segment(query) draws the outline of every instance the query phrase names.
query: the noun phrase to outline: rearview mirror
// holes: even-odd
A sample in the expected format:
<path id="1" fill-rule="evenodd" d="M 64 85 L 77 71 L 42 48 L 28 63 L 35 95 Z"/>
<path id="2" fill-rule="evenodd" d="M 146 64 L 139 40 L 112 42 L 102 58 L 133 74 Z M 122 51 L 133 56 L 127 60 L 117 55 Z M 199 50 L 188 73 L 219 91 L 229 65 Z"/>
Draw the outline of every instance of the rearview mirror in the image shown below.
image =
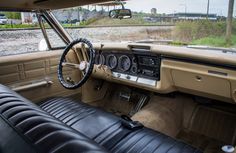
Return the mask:
<path id="1" fill-rule="evenodd" d="M 114 9 L 116 10 L 111 10 L 109 13 L 109 17 L 115 19 L 127 19 L 132 18 L 132 13 L 130 9 Z"/>

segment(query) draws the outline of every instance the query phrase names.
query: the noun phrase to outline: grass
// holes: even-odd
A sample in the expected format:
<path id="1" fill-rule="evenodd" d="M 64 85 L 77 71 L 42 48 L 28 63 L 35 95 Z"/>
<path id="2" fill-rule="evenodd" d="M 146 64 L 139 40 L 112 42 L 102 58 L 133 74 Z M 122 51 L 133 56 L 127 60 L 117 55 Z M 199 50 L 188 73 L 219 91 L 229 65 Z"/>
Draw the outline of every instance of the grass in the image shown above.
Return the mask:
<path id="1" fill-rule="evenodd" d="M 137 18 L 125 19 L 121 20 L 117 19 L 111 19 L 107 17 L 103 17 L 105 18 L 101 18 L 101 19 L 94 22 L 89 25 L 101 25 L 99 26 L 105 25 L 103 26 L 112 25 L 126 25 L 143 24 L 145 23 L 143 19 L 141 18 Z"/>
<path id="2" fill-rule="evenodd" d="M 232 43 L 228 45 L 225 41 L 224 34 L 225 36 L 226 23 L 222 21 L 220 22 L 213 22 L 207 21 L 203 20 L 205 21 L 197 21 L 193 22 L 185 21 L 177 23 L 176 27 L 173 32 L 173 34 L 174 42 L 171 44 L 179 46 L 188 44 L 197 45 L 204 45 L 216 47 L 236 47 L 236 21 L 233 22 L 233 29 Z M 122 20 L 116 19 L 111 19 L 107 17 L 96 18 L 90 19 L 81 23 L 80 25 L 72 24 L 63 24 L 63 26 L 67 28 L 74 27 L 95 26 L 100 25 L 98 26 L 117 25 L 160 25 L 160 23 L 149 23 L 145 21 L 142 17 L 135 16 L 135 17 L 126 20 L 126 19 Z M 7 24 L 5 25 L 0 25 L 0 29 L 23 28 L 39 28 L 39 25 L 35 24 L 23 24 L 15 25 Z M 50 26 L 46 25 L 44 25 L 48 28 Z"/>
<path id="3" fill-rule="evenodd" d="M 76 28 L 90 26 L 111 26 L 128 25 L 160 25 L 165 24 L 166 26 L 166 23 L 151 23 L 147 22 L 140 17 L 134 17 L 130 19 L 125 19 L 121 20 L 117 19 L 111 19 L 108 17 L 103 17 L 101 18 L 92 18 L 88 20 L 81 22 L 80 25 L 67 23 L 63 23 L 62 26 L 66 28 Z M 7 24 L 5 25 L 0 25 L 0 29 L 10 29 L 15 28 L 13 29 L 22 28 L 40 28 L 38 24 Z M 168 23 L 171 25 L 174 23 Z M 50 26 L 46 25 L 47 28 Z"/>
<path id="4" fill-rule="evenodd" d="M 231 44 L 227 44 L 225 40 L 225 37 L 221 36 L 214 36 L 206 37 L 194 40 L 190 43 L 193 45 L 204 45 L 216 47 L 232 47 L 236 46 L 236 35 L 233 35 L 232 38 L 232 42 Z"/>
<path id="5" fill-rule="evenodd" d="M 173 31 L 173 38 L 175 42 L 183 42 L 187 44 L 199 45 L 203 45 L 217 47 L 236 47 L 236 20 L 233 21 L 232 34 L 233 32 L 232 41 L 230 44 L 227 44 L 225 40 L 226 23 L 225 21 L 221 21 L 213 22 L 206 20 L 201 20 L 199 21 L 185 21 L 179 22 L 177 23 L 175 28 Z"/>
<path id="6" fill-rule="evenodd" d="M 178 41 L 191 42 L 194 40 L 195 40 L 211 36 L 215 36 L 217 37 L 225 35 L 226 24 L 227 23 L 223 21 L 213 22 L 206 20 L 202 20 L 198 21 L 185 21 L 179 22 L 176 24 L 176 28 L 174 30 L 174 36 Z M 236 25 L 234 22 L 233 27 L 235 27 L 236 27 Z M 235 33 L 235 29 L 233 28 L 233 33 Z"/>
<path id="7" fill-rule="evenodd" d="M 39 26 L 35 24 L 11 24 L 13 25 L 9 24 L 5 24 L 7 25 L 0 25 L 0 29 L 4 29 L 19 28 L 39 28 Z"/>
<path id="8" fill-rule="evenodd" d="M 170 24 L 168 25 L 173 25 L 173 23 L 167 23 L 153 22 L 149 22 L 144 20 L 143 17 L 138 16 L 134 16 L 130 19 L 121 19 L 123 20 L 117 19 L 112 19 L 108 17 L 104 17 L 97 20 L 90 24 L 91 25 L 105 26 L 109 26 L 126 25 L 163 25 L 163 24 L 165 25 Z"/>

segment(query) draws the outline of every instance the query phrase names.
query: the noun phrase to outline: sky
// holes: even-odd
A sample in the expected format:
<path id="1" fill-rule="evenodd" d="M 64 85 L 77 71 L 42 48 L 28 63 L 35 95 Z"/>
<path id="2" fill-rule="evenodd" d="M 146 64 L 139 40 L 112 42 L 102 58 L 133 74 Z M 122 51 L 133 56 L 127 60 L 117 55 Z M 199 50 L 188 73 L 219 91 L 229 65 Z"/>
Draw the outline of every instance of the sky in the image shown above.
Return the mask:
<path id="1" fill-rule="evenodd" d="M 130 10 L 139 12 L 141 11 L 150 13 L 151 8 L 155 8 L 157 9 L 157 13 L 166 13 L 185 12 L 185 7 L 187 11 L 187 12 L 202 13 L 206 13 L 207 11 L 207 1 L 209 0 L 129 0 L 125 6 L 127 8 L 132 9 Z M 227 16 L 228 4 L 228 0 L 210 0 L 210 13 L 215 13 L 218 15 L 220 15 Z M 236 14 L 236 9 L 234 12 L 235 16 Z M 236 5 L 235 3 L 234 7 L 234 9 Z"/>

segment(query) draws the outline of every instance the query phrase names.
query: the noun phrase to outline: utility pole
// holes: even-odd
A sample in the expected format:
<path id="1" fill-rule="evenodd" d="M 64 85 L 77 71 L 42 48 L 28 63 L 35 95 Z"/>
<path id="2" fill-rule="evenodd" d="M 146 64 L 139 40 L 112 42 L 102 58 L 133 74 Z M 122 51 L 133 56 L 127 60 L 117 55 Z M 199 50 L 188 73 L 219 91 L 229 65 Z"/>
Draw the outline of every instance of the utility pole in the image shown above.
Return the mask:
<path id="1" fill-rule="evenodd" d="M 209 10 L 210 4 L 210 0 L 208 0 L 207 7 L 207 20 L 209 16 Z"/>
<path id="2" fill-rule="evenodd" d="M 229 0 L 228 11 L 227 23 L 226 36 L 226 42 L 227 44 L 231 44 L 232 29 L 232 25 L 233 15 L 234 1 L 235 0 Z"/>
<path id="3" fill-rule="evenodd" d="M 187 7 L 186 3 L 184 4 L 180 4 L 180 6 L 184 6 L 185 12 L 185 21 L 187 18 Z"/>

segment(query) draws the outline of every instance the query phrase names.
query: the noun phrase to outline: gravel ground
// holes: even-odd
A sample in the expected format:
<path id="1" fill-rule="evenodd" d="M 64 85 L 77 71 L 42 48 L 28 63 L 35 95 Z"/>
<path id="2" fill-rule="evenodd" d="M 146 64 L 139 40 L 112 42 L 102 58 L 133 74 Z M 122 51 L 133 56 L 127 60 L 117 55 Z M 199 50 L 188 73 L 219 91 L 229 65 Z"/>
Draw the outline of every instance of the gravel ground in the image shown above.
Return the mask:
<path id="1" fill-rule="evenodd" d="M 73 39 L 80 38 L 86 38 L 93 42 L 115 42 L 132 41 L 152 39 L 157 40 L 162 40 L 171 39 L 171 27 L 158 26 L 152 27 L 154 26 L 145 26 L 143 27 L 105 27 L 93 28 L 71 29 L 67 29 L 68 33 L 72 36 Z M 41 30 L 18 30 L 14 31 L 0 31 L 0 56 L 4 56 L 9 55 L 25 53 L 38 51 L 38 44 L 43 37 Z M 51 28 L 47 30 L 49 39 L 53 47 L 59 47 L 64 46 L 64 44 Z"/>

